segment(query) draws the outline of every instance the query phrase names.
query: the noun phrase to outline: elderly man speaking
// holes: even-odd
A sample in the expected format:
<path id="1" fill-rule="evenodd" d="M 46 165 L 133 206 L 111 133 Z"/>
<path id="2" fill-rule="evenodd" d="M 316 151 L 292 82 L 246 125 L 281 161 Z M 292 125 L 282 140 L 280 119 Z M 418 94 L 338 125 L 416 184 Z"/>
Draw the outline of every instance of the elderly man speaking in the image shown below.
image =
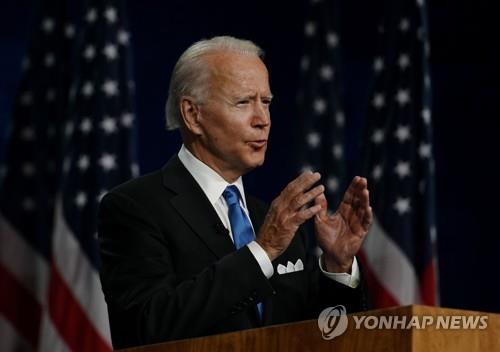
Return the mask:
<path id="1" fill-rule="evenodd" d="M 264 163 L 271 122 L 269 107 L 273 98 L 261 49 L 251 42 L 230 37 L 216 37 L 195 43 L 184 52 L 176 64 L 172 74 L 166 108 L 168 129 L 180 129 L 183 143 L 179 151 L 162 169 L 120 185 L 105 196 L 101 202 L 99 233 L 102 261 L 101 280 L 108 307 L 113 343 L 116 348 L 212 334 L 313 318 L 325 307 L 343 303 L 350 313 L 364 308 L 364 289 L 355 255 L 361 246 L 373 219 L 366 179 L 355 176 L 334 216 L 327 214 L 327 203 L 319 173 L 305 172 L 291 182 L 269 206 L 245 193 L 242 176 Z M 319 260 L 308 257 L 306 249 L 308 237 L 301 224 L 313 218 L 316 239 L 323 252 Z"/>

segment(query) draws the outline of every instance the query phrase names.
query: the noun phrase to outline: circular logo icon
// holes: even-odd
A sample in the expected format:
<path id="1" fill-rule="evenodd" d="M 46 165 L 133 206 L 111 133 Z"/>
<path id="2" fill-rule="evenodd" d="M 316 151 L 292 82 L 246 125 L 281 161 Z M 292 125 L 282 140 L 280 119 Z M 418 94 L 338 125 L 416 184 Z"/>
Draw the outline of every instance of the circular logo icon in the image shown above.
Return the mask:
<path id="1" fill-rule="evenodd" d="M 346 331 L 348 324 L 348 319 L 346 315 L 346 308 L 342 305 L 338 305 L 334 307 L 329 307 L 323 310 L 320 314 L 318 318 L 318 326 L 322 334 L 323 339 L 330 340 L 342 334 Z"/>

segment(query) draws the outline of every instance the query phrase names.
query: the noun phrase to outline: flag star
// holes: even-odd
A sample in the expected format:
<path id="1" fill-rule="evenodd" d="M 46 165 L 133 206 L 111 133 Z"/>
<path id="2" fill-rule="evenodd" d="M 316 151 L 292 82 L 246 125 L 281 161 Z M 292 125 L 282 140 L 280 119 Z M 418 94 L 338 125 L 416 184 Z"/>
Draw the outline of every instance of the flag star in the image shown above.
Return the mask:
<path id="1" fill-rule="evenodd" d="M 102 169 L 106 172 L 110 171 L 116 168 L 116 156 L 111 154 L 104 153 L 100 158 L 98 162 Z"/>
<path id="2" fill-rule="evenodd" d="M 313 22 L 310 21 L 305 24 L 304 31 L 306 35 L 306 36 L 310 37 L 314 35 L 316 32 L 316 24 Z"/>
<path id="3" fill-rule="evenodd" d="M 26 197 L 23 199 L 22 206 L 25 211 L 31 211 L 35 209 L 35 203 L 33 199 L 29 197 Z"/>
<path id="4" fill-rule="evenodd" d="M 116 46 L 112 44 L 108 43 L 109 44 L 106 44 L 103 50 L 103 53 L 109 61 L 116 59 L 118 56 L 118 51 Z"/>
<path id="5" fill-rule="evenodd" d="M 97 19 L 98 13 L 97 15 L 97 10 L 94 8 L 90 8 L 86 15 L 86 21 L 90 23 L 94 23 Z"/>
<path id="6" fill-rule="evenodd" d="M 326 40 L 328 47 L 333 48 L 337 47 L 339 40 L 338 35 L 334 32 L 328 32 L 326 38 Z"/>
<path id="7" fill-rule="evenodd" d="M 375 166 L 372 171 L 372 176 L 375 181 L 378 181 L 381 177 L 383 173 L 383 169 L 381 165 L 375 165 Z"/>
<path id="8" fill-rule="evenodd" d="M 113 7 L 109 7 L 105 10 L 104 15 L 105 19 L 106 17 L 107 22 L 111 24 L 116 22 L 117 20 L 117 12 L 115 8 Z"/>
<path id="9" fill-rule="evenodd" d="M 45 55 L 44 62 L 45 66 L 48 67 L 52 67 L 54 65 L 55 61 L 55 55 L 54 57 L 53 53 L 48 53 Z"/>
<path id="10" fill-rule="evenodd" d="M 80 130 L 81 130 L 83 134 L 87 134 L 92 131 L 93 126 L 92 125 L 92 121 L 90 118 L 86 117 L 87 118 L 83 118 L 80 124 Z"/>
<path id="11" fill-rule="evenodd" d="M 28 92 L 24 92 L 20 97 L 20 101 L 21 105 L 26 106 L 28 106 L 32 104 L 33 102 L 33 96 L 31 92 L 27 91 Z"/>
<path id="12" fill-rule="evenodd" d="M 427 73 L 424 77 L 424 84 L 426 88 L 430 88 L 431 84 L 431 81 L 429 73 L 428 75 Z"/>
<path id="13" fill-rule="evenodd" d="M 343 127 L 345 124 L 345 116 L 343 112 L 343 111 L 338 110 L 340 111 L 337 111 L 335 118 L 336 123 L 339 127 Z"/>
<path id="14" fill-rule="evenodd" d="M 81 191 L 79 192 L 78 192 L 75 198 L 75 203 L 77 207 L 82 208 L 87 204 L 87 194 Z"/>
<path id="15" fill-rule="evenodd" d="M 382 57 L 376 57 L 373 64 L 373 68 L 376 73 L 377 73 L 381 72 L 384 68 L 384 61 Z"/>
<path id="16" fill-rule="evenodd" d="M 396 201 L 393 206 L 393 208 L 397 211 L 399 215 L 403 215 L 411 210 L 410 199 L 411 198 L 398 197 Z"/>
<path id="17" fill-rule="evenodd" d="M 139 165 L 136 163 L 132 163 L 131 168 L 131 173 L 133 177 L 135 177 L 139 176 Z"/>
<path id="18" fill-rule="evenodd" d="M 401 69 L 401 70 L 405 70 L 406 68 L 410 66 L 410 59 L 408 55 L 406 54 L 401 54 L 398 59 L 398 64 Z"/>
<path id="19" fill-rule="evenodd" d="M 309 67 L 310 62 L 309 57 L 305 56 L 304 55 L 301 59 L 300 66 L 302 71 L 306 71 Z"/>
<path id="20" fill-rule="evenodd" d="M 325 100 L 321 98 L 316 98 L 313 102 L 313 109 L 316 114 L 320 115 L 324 113 L 326 111 L 327 105 Z"/>
<path id="21" fill-rule="evenodd" d="M 82 88 L 82 94 L 86 97 L 90 97 L 94 92 L 94 88 L 93 84 L 89 81 L 85 82 Z"/>
<path id="22" fill-rule="evenodd" d="M 430 124 L 431 120 L 431 112 L 429 108 L 423 108 L 421 112 L 421 115 L 423 119 L 425 124 L 428 125 Z"/>
<path id="23" fill-rule="evenodd" d="M 432 243 L 436 243 L 437 239 L 437 230 L 435 225 L 432 225 L 430 228 L 430 235 L 431 241 Z"/>
<path id="24" fill-rule="evenodd" d="M 86 171 L 89 168 L 90 164 L 90 159 L 88 155 L 81 155 L 78 160 L 77 163 L 78 168 L 82 171 Z"/>
<path id="25" fill-rule="evenodd" d="M 311 133 L 307 134 L 307 141 L 308 145 L 312 148 L 315 148 L 319 146 L 321 142 L 321 136 L 316 132 L 309 132 Z"/>
<path id="26" fill-rule="evenodd" d="M 402 18 L 399 25 L 399 29 L 403 32 L 407 32 L 409 30 L 410 26 L 410 22 L 408 18 Z"/>
<path id="27" fill-rule="evenodd" d="M 424 5 L 424 0 L 416 0 L 418 6 L 421 7 Z"/>
<path id="28" fill-rule="evenodd" d="M 116 132 L 117 130 L 117 126 L 116 119 L 113 118 L 108 116 L 105 116 L 102 121 L 100 125 L 100 127 L 104 130 L 106 134 L 110 134 Z"/>
<path id="29" fill-rule="evenodd" d="M 33 164 L 31 163 L 24 163 L 22 167 L 22 172 L 24 176 L 29 177 L 33 176 L 35 173 L 35 168 Z"/>
<path id="30" fill-rule="evenodd" d="M 320 69 L 320 76 L 323 80 L 327 81 L 331 80 L 334 74 L 334 72 L 331 66 L 329 65 L 323 65 Z"/>
<path id="31" fill-rule="evenodd" d="M 329 176 L 327 180 L 327 189 L 331 192 L 337 192 L 339 188 L 339 182 L 337 178 L 333 176 Z"/>
<path id="32" fill-rule="evenodd" d="M 431 145 L 427 143 L 421 143 L 418 150 L 420 156 L 422 159 L 429 158 L 431 155 Z"/>
<path id="33" fill-rule="evenodd" d="M 83 54 L 84 58 L 88 61 L 92 60 L 95 56 L 95 48 L 93 45 L 89 45 L 85 47 Z"/>
<path id="34" fill-rule="evenodd" d="M 375 93 L 375 94 L 372 101 L 372 105 L 378 110 L 385 106 L 385 97 L 383 93 Z"/>
<path id="35" fill-rule="evenodd" d="M 371 141 L 376 144 L 379 144 L 383 142 L 385 138 L 385 134 L 383 130 L 381 129 L 375 129 L 371 137 Z"/>
<path id="36" fill-rule="evenodd" d="M 411 172 L 410 169 L 410 163 L 408 162 L 399 161 L 396 166 L 394 170 L 397 175 L 398 175 L 400 179 L 402 179 L 407 176 L 409 176 Z"/>
<path id="37" fill-rule="evenodd" d="M 113 80 L 108 79 L 103 83 L 102 88 L 107 97 L 116 96 L 118 93 L 118 87 L 117 82 Z"/>
<path id="38" fill-rule="evenodd" d="M 129 44 L 130 36 L 128 32 L 122 29 L 119 29 L 117 33 L 117 39 L 118 43 L 125 46 Z"/>
<path id="39" fill-rule="evenodd" d="M 42 22 L 42 29 L 45 33 L 49 33 L 53 32 L 55 25 L 55 23 L 53 19 L 51 18 L 44 18 L 44 20 Z"/>
<path id="40" fill-rule="evenodd" d="M 67 122 L 65 126 L 65 134 L 68 138 L 69 137 L 72 135 L 74 128 L 74 124 L 71 122 Z"/>
<path id="41" fill-rule="evenodd" d="M 129 80 L 128 83 L 128 88 L 132 91 L 136 90 L 135 89 L 135 82 L 133 80 Z"/>
<path id="42" fill-rule="evenodd" d="M 339 144 L 335 144 L 332 149 L 333 155 L 334 155 L 336 159 L 341 159 L 343 155 L 343 146 Z"/>
<path id="43" fill-rule="evenodd" d="M 46 93 L 46 100 L 49 101 L 54 101 L 54 100 L 56 96 L 56 92 L 53 88 L 49 88 Z"/>
<path id="44" fill-rule="evenodd" d="M 406 89 L 399 89 L 397 93 L 395 98 L 397 102 L 398 102 L 400 106 L 403 106 L 409 103 L 410 101 L 410 95 L 408 90 Z"/>
<path id="45" fill-rule="evenodd" d="M 33 128 L 31 127 L 25 127 L 21 132 L 21 139 L 25 141 L 31 141 L 35 139 L 35 132 Z"/>
<path id="46" fill-rule="evenodd" d="M 127 112 L 123 114 L 121 118 L 121 124 L 125 127 L 129 128 L 132 126 L 134 119 L 134 115 L 131 113 L 129 113 Z"/>
<path id="47" fill-rule="evenodd" d="M 73 38 L 75 34 L 75 29 L 74 25 L 70 24 L 67 24 L 64 31 L 67 38 Z"/>
<path id="48" fill-rule="evenodd" d="M 394 134 L 394 136 L 398 139 L 400 143 L 404 143 L 405 141 L 409 140 L 411 136 L 410 129 L 408 125 L 398 125 L 398 126 Z"/>
<path id="49" fill-rule="evenodd" d="M 385 31 L 385 29 L 383 25 L 382 24 L 377 27 L 377 31 L 380 33 L 384 33 Z"/>

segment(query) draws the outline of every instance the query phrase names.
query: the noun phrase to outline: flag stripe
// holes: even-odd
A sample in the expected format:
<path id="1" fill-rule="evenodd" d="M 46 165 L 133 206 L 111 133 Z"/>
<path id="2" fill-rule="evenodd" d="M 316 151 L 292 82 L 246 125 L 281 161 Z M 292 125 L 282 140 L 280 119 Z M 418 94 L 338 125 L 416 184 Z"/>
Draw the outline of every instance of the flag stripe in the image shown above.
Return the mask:
<path id="1" fill-rule="evenodd" d="M 33 350 L 32 344 L 23 336 L 12 326 L 12 322 L 7 319 L 0 313 L 0 329 L 1 333 L 0 346 L 0 351 L 29 351 Z"/>
<path id="2" fill-rule="evenodd" d="M 29 291 L 19 283 L 17 279 L 5 268 L 0 263 L 0 313 L 6 317 L 15 328 L 29 343 L 33 347 L 37 346 L 38 338 L 38 328 L 41 316 L 41 306 L 33 297 Z M 24 318 L 29 316 L 29 320 Z"/>
<path id="3" fill-rule="evenodd" d="M 367 237 L 364 244 L 363 250 L 368 264 L 377 281 L 402 305 L 421 302 L 418 279 L 412 264 L 401 250 L 385 232 L 380 225 L 375 216 L 370 233 Z M 404 278 L 404 280 L 394 280 L 394 278 Z"/>
<path id="4" fill-rule="evenodd" d="M 65 287 L 69 289 L 76 302 L 85 309 L 87 318 L 102 334 L 103 339 L 108 341 L 109 346 L 111 341 L 106 306 L 98 275 L 80 247 L 80 243 L 76 240 L 66 222 L 62 212 L 62 201 L 60 197 L 56 203 L 56 221 L 54 233 L 54 259 L 58 274 L 65 283 Z"/>
<path id="5" fill-rule="evenodd" d="M 371 291 L 371 299 L 373 300 L 372 304 L 377 307 L 391 307 L 399 305 L 397 300 L 386 289 L 378 280 L 376 276 L 375 276 L 367 262 L 366 257 L 361 250 L 358 255 L 363 265 L 363 269 L 366 275 L 366 279 Z"/>
<path id="6" fill-rule="evenodd" d="M 59 333 L 70 348 L 75 351 L 80 350 L 85 351 L 90 350 L 99 352 L 112 350 L 110 345 L 98 332 L 79 303 L 75 298 L 62 277 L 55 265 L 51 265 L 51 280 L 49 290 L 49 305 L 50 317 L 57 329 Z M 68 321 L 74 322 L 71 324 L 67 324 Z"/>
<path id="7" fill-rule="evenodd" d="M 29 291 L 33 299 L 40 303 L 44 301 L 47 290 L 49 276 L 47 264 L 44 258 L 35 250 L 25 242 L 24 237 L 19 235 L 15 229 L 10 224 L 0 211 L 0 243 L 3 243 L 0 247 L 0 264 L 13 275 L 20 284 Z"/>

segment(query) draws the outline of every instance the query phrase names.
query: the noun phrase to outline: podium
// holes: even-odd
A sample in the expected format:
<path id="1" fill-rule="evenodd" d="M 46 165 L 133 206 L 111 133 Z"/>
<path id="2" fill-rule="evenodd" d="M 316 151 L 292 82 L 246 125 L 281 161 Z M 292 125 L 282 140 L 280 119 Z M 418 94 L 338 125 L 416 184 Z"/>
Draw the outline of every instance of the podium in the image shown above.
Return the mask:
<path id="1" fill-rule="evenodd" d="M 348 319 L 347 329 L 340 335 L 328 340 L 323 339 L 317 320 L 312 320 L 204 337 L 175 341 L 127 349 L 122 351 L 133 352 L 192 352 L 233 351 L 237 352 L 258 351 L 314 352 L 329 351 L 343 352 L 358 351 L 374 351 L 423 352 L 436 351 L 443 352 L 500 351 L 500 314 L 486 313 L 436 307 L 412 305 L 346 315 Z"/>

